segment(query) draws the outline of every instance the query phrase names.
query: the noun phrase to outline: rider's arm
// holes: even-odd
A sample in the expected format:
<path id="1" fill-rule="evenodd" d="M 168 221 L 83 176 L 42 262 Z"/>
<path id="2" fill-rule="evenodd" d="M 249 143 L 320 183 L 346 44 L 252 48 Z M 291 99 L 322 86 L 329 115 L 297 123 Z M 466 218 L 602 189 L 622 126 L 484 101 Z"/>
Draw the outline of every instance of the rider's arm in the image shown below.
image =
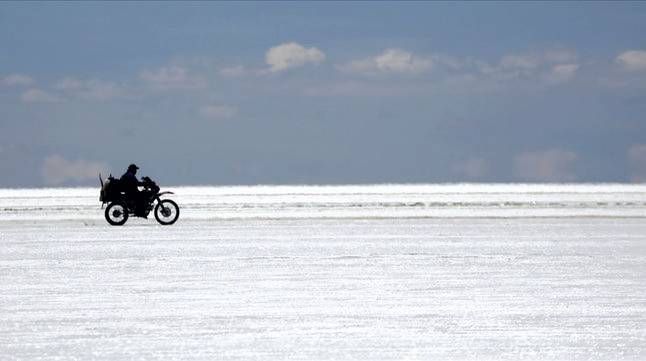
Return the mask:
<path id="1" fill-rule="evenodd" d="M 137 185 L 139 186 L 143 186 L 147 184 L 150 180 L 148 177 L 143 177 L 141 181 L 138 178 L 137 181 Z"/>

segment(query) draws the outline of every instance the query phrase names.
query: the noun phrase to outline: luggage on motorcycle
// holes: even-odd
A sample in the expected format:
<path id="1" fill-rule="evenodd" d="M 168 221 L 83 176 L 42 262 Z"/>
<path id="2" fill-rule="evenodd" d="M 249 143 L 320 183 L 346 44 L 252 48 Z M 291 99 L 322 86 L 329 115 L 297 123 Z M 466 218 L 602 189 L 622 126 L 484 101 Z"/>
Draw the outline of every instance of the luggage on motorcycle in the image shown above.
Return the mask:
<path id="1" fill-rule="evenodd" d="M 121 190 L 120 189 L 120 180 L 115 178 L 110 175 L 105 182 L 102 180 L 101 176 L 99 177 L 101 182 L 101 188 L 99 202 L 106 203 L 114 201 L 118 199 L 120 195 Z"/>

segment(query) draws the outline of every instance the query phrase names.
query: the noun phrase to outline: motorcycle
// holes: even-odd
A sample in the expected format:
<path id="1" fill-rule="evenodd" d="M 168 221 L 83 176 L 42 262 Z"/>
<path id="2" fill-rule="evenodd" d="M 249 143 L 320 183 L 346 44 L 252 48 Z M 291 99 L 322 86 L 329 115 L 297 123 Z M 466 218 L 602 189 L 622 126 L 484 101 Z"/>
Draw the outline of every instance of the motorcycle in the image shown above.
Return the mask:
<path id="1" fill-rule="evenodd" d="M 141 213 L 135 213 L 137 204 L 136 200 L 127 197 L 126 193 L 121 190 L 120 181 L 110 175 L 104 183 L 100 174 L 99 176 L 101 187 L 99 201 L 102 202 L 102 207 L 107 204 L 105 211 L 105 218 L 110 225 L 117 226 L 124 225 L 130 216 L 146 218 L 153 209 L 155 218 L 161 225 L 171 225 L 175 223 L 179 216 L 179 206 L 173 200 L 160 198 L 161 196 L 174 193 L 169 191 L 161 192 L 159 186 L 148 177 L 142 177 L 142 186 L 144 189 L 141 193 L 143 208 Z"/>

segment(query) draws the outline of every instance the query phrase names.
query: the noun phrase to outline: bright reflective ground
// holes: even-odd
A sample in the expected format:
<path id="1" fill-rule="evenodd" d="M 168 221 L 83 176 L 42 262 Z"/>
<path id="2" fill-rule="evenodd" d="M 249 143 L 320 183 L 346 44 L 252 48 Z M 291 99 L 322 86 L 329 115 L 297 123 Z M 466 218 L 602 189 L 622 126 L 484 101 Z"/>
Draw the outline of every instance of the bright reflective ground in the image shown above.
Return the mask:
<path id="1" fill-rule="evenodd" d="M 160 360 L 279 359 L 559 360 L 643 360 L 646 356 L 646 189 L 639 186 L 460 186 L 413 186 L 170 188 L 180 194 L 174 198 L 183 208 L 177 225 L 161 228 L 153 220 L 130 219 L 124 227 L 109 227 L 103 218 L 96 189 L 38 190 L 0 190 L 0 360 L 46 359 L 156 359 Z"/>

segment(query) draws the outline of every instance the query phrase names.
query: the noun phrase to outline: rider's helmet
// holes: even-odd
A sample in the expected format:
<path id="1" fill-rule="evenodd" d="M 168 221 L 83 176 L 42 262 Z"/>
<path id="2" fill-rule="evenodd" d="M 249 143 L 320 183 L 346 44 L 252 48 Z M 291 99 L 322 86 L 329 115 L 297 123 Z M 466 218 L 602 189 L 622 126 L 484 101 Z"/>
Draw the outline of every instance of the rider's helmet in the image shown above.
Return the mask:
<path id="1" fill-rule="evenodd" d="M 140 168 L 134 164 L 130 164 L 127 169 L 129 171 L 136 172 L 137 168 L 138 169 Z"/>

